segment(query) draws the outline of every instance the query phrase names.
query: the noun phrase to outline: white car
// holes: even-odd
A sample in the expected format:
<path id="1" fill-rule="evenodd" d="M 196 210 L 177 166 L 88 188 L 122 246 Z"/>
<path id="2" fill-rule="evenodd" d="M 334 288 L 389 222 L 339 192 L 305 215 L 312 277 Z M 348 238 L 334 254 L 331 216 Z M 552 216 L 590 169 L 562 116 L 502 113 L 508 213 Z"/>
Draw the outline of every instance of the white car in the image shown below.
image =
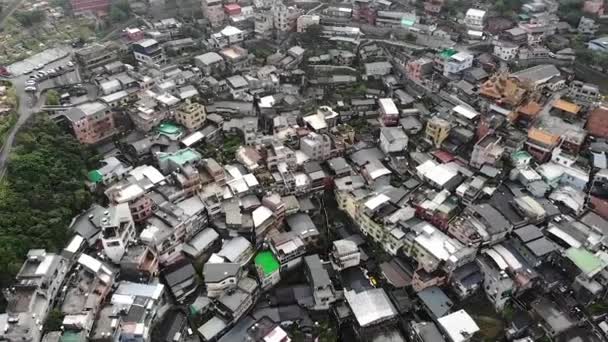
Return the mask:
<path id="1" fill-rule="evenodd" d="M 70 60 L 67 64 L 68 67 L 73 67 L 74 65 L 75 64 L 71 61 Z"/>
<path id="2" fill-rule="evenodd" d="M 28 92 L 35 92 L 37 90 L 35 86 L 26 86 L 24 90 Z"/>
<path id="3" fill-rule="evenodd" d="M 36 83 L 36 81 L 34 80 L 28 80 L 24 83 L 29 86 L 30 85 L 35 85 Z"/>
<path id="4" fill-rule="evenodd" d="M 33 69 L 38 70 L 39 70 L 43 68 L 44 66 L 44 64 L 39 64 Z"/>

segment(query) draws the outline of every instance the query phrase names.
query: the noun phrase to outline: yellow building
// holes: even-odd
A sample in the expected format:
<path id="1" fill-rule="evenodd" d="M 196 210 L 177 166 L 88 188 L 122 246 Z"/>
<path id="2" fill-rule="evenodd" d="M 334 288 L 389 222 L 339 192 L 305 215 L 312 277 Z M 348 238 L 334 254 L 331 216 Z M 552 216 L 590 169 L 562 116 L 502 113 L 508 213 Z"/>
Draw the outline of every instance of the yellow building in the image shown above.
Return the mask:
<path id="1" fill-rule="evenodd" d="M 201 128 L 204 124 L 206 120 L 206 112 L 205 107 L 201 104 L 194 102 L 190 101 L 188 98 L 177 110 L 175 116 L 176 121 L 183 126 L 189 131 L 195 131 Z"/>
<path id="2" fill-rule="evenodd" d="M 435 117 L 430 120 L 427 123 L 425 131 L 425 138 L 429 141 L 434 144 L 435 147 L 440 147 L 443 141 L 448 137 L 450 130 L 450 123 L 442 118 Z"/>

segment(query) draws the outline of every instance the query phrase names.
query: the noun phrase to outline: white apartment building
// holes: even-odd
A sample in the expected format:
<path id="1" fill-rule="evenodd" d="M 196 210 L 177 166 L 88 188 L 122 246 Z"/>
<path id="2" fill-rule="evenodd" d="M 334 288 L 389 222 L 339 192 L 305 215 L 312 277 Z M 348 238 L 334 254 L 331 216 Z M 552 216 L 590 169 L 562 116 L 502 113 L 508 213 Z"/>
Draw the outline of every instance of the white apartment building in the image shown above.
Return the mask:
<path id="1" fill-rule="evenodd" d="M 494 55 L 502 60 L 507 61 L 511 60 L 517 57 L 518 52 L 520 48 L 515 44 L 509 42 L 499 41 L 495 42 L 493 51 Z"/>
<path id="2" fill-rule="evenodd" d="M 447 76 L 451 74 L 457 74 L 461 72 L 466 69 L 470 68 L 472 66 L 474 57 L 472 54 L 465 52 L 458 52 L 450 57 L 445 63 L 444 68 L 444 75 Z"/>
<path id="3" fill-rule="evenodd" d="M 330 260 L 332 264 L 333 268 L 339 271 L 350 267 L 354 267 L 359 265 L 361 255 L 359 251 L 358 247 L 355 242 L 348 240 L 343 239 L 334 241 L 332 249 L 330 256 Z"/>
<path id="4" fill-rule="evenodd" d="M 471 29 L 479 31 L 483 31 L 485 17 L 486 15 L 486 11 L 470 8 L 466 13 L 464 21 L 466 26 Z"/>
<path id="5" fill-rule="evenodd" d="M 134 223 L 128 203 L 121 203 L 112 207 L 105 211 L 100 221 L 102 236 L 102 244 L 105 253 L 112 262 L 119 263 L 125 252 L 126 247 L 129 241 L 135 239 L 135 228 Z"/>
<path id="6" fill-rule="evenodd" d="M 331 140 L 328 135 L 312 132 L 305 137 L 300 140 L 300 151 L 304 153 L 313 160 L 322 161 L 326 160 L 331 158 L 332 146 Z"/>

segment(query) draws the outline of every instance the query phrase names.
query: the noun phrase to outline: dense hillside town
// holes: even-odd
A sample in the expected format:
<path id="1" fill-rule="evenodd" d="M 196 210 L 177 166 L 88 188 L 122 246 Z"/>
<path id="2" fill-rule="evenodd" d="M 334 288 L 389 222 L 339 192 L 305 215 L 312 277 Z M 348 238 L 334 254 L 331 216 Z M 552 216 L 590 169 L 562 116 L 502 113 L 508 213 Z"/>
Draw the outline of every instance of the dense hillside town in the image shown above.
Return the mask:
<path id="1" fill-rule="evenodd" d="M 608 341 L 608 103 L 608 23 L 603 0 L 503 0 L 492 2 L 461 0 L 204 0 L 200 1 L 6 0 L 0 13 L 0 78 L 0 263 L 1 269 L 0 342 L 207 342 L 372 341 L 377 342 L 556 341 Z"/>

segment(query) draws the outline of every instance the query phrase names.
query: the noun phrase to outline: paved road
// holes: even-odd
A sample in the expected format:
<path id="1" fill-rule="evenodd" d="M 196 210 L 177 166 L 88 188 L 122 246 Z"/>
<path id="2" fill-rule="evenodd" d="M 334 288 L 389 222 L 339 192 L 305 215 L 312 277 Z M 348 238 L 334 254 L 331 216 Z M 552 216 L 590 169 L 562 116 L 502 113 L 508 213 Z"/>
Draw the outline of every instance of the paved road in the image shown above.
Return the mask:
<path id="1" fill-rule="evenodd" d="M 29 76 L 23 75 L 9 80 L 15 89 L 19 100 L 18 117 L 17 121 L 7 136 L 6 140 L 0 151 L 0 180 L 3 178 L 14 140 L 18 131 L 34 113 L 39 112 L 44 102 L 45 97 L 40 95 L 41 90 L 47 89 L 59 86 L 63 84 L 71 84 L 80 82 L 80 76 L 76 70 L 43 82 L 39 84 L 40 91 L 35 94 L 24 91 L 25 83 Z M 60 65 L 65 65 L 71 56 L 69 56 L 52 63 L 46 66 L 45 69 L 54 68 Z"/>

